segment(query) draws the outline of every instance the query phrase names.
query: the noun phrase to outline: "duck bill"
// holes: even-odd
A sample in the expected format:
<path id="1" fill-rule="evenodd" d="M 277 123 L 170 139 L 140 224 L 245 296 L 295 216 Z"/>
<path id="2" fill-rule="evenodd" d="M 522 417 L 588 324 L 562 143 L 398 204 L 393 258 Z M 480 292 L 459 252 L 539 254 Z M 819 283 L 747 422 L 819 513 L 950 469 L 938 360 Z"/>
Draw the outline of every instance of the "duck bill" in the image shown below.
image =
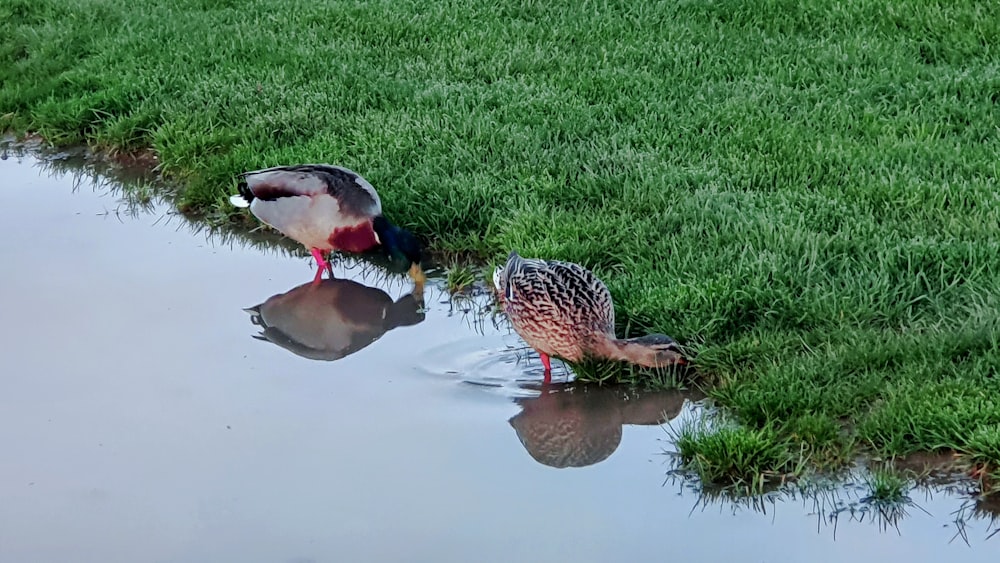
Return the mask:
<path id="1" fill-rule="evenodd" d="M 414 263 L 409 270 L 408 273 L 415 283 L 415 291 L 422 293 L 424 285 L 426 281 L 426 277 L 419 264 Z"/>

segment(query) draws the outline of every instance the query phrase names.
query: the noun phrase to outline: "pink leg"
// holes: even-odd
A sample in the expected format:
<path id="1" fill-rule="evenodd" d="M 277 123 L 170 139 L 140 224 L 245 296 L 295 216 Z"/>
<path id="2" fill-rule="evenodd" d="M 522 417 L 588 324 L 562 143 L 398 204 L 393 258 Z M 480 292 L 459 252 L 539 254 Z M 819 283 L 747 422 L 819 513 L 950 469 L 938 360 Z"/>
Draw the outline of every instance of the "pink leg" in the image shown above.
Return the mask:
<path id="1" fill-rule="evenodd" d="M 320 271 L 324 269 L 328 270 L 332 274 L 332 267 L 326 260 L 323 255 L 322 251 L 316 248 L 312 248 L 311 251 L 312 255 L 314 258 Z"/>
<path id="2" fill-rule="evenodd" d="M 550 358 L 546 353 L 539 352 L 540 358 L 544 367 L 544 383 L 551 383 L 551 371 Z"/>

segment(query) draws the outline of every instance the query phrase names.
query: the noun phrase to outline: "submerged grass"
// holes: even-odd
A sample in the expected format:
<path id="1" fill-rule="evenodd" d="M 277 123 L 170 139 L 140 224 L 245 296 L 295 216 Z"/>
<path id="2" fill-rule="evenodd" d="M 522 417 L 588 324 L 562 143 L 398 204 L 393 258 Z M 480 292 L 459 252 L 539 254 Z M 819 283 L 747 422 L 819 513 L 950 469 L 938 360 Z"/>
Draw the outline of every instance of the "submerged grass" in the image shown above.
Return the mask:
<path id="1" fill-rule="evenodd" d="M 908 500 L 908 492 L 911 487 L 909 480 L 898 472 L 888 468 L 879 467 L 871 469 L 867 476 L 866 481 L 869 493 L 865 500 L 869 502 L 886 505 L 903 503 Z"/>
<path id="2" fill-rule="evenodd" d="M 235 212 L 224 204 L 238 171 L 289 162 L 336 162 L 362 172 L 380 191 L 387 215 L 431 241 L 436 251 L 500 261 L 508 252 L 583 262 L 609 284 L 625 333 L 663 332 L 696 349 L 698 370 L 715 385 L 710 392 L 744 426 L 727 438 L 761 446 L 755 466 L 786 463 L 789 454 L 807 446 L 814 460 L 842 460 L 861 445 L 886 455 L 951 448 L 993 468 L 1000 465 L 995 436 L 1000 424 L 998 326 L 1000 315 L 1000 128 L 1000 4 L 974 1 L 875 0 L 600 2 L 411 1 L 197 0 L 6 0 L 0 8 L 0 128 L 36 132 L 56 143 L 80 142 L 125 151 L 153 148 L 161 172 L 185 185 L 182 205 L 224 219 Z M 782 455 L 762 446 L 768 439 L 788 450 Z"/>

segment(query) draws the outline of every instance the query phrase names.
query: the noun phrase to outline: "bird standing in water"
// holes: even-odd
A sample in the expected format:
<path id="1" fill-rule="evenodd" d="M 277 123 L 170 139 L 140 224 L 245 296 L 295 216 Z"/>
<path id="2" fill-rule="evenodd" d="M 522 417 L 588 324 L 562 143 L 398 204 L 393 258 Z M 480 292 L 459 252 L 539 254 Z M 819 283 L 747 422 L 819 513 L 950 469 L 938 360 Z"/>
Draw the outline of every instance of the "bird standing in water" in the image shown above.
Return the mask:
<path id="1" fill-rule="evenodd" d="M 539 354 L 545 370 L 545 382 L 551 379 L 550 355 L 575 363 L 590 359 L 624 361 L 645 367 L 656 368 L 686 363 L 677 343 L 667 335 L 655 334 L 629 339 L 618 339 L 615 334 L 614 309 L 611 295 L 604 283 L 591 272 L 580 265 L 560 261 L 522 258 L 515 252 L 511 252 L 504 266 L 495 270 L 493 280 L 503 309 L 509 318 L 515 331 Z"/>
<path id="2" fill-rule="evenodd" d="M 357 173 L 343 167 L 323 164 L 307 164 L 269 168 L 244 173 L 238 186 L 239 193 L 229 199 L 236 207 L 248 207 L 258 219 L 309 249 L 319 268 L 313 281 L 318 284 L 324 269 L 333 273 L 326 256 L 332 251 L 360 254 L 379 245 L 390 258 L 408 260 L 411 264 L 409 273 L 421 291 L 425 280 L 421 265 L 421 250 L 419 242 L 411 233 L 390 223 L 382 214 L 381 201 L 373 186 Z"/>

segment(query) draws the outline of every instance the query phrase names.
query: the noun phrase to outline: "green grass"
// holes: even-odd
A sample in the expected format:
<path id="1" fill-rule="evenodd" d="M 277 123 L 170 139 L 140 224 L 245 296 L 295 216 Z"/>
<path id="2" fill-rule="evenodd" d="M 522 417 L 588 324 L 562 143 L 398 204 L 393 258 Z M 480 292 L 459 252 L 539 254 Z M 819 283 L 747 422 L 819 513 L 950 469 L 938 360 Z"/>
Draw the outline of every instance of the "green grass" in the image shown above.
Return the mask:
<path id="1" fill-rule="evenodd" d="M 476 272 L 474 268 L 468 265 L 462 264 L 455 264 L 448 268 L 446 274 L 446 286 L 450 294 L 462 292 L 471 288 L 476 283 Z"/>
<path id="2" fill-rule="evenodd" d="M 770 428 L 754 429 L 739 425 L 727 420 L 711 420 L 703 418 L 693 421 L 686 421 L 673 431 L 675 444 L 683 468 L 693 472 L 703 483 L 720 484 L 741 493 L 755 495 L 763 492 L 768 485 L 774 482 L 796 477 L 801 471 L 803 459 L 792 456 L 787 443 Z"/>
<path id="3" fill-rule="evenodd" d="M 82 142 L 121 150 L 154 149 L 163 173 L 185 187 L 181 206 L 224 218 L 235 214 L 224 204 L 239 171 L 283 163 L 336 162 L 360 171 L 380 190 L 387 215 L 427 239 L 436 251 L 498 262 L 509 252 L 583 262 L 608 283 L 623 327 L 667 333 L 698 352 L 696 363 L 719 403 L 729 408 L 749 437 L 764 432 L 793 453 L 806 446 L 814 460 L 845 459 L 862 447 L 887 455 L 926 450 L 956 449 L 990 466 L 1000 465 L 995 436 L 1000 417 L 997 339 L 1000 314 L 1000 46 L 1000 3 L 968 0 L 680 0 L 668 2 L 454 1 L 154 0 L 140 4 L 116 0 L 5 0 L 0 8 L 0 128 L 36 132 L 56 143 Z"/>
<path id="4" fill-rule="evenodd" d="M 697 374 L 693 370 L 674 366 L 657 369 L 638 366 L 625 362 L 594 360 L 587 360 L 576 364 L 570 364 L 576 380 L 585 383 L 608 384 L 621 384 L 636 388 L 659 389 L 682 389 L 698 387 L 700 383 L 697 378 Z"/>
<path id="5" fill-rule="evenodd" d="M 899 473 L 887 468 L 872 468 L 867 476 L 866 483 L 869 493 L 864 501 L 886 505 L 904 503 L 909 500 L 908 493 L 911 487 L 910 482 Z"/>

